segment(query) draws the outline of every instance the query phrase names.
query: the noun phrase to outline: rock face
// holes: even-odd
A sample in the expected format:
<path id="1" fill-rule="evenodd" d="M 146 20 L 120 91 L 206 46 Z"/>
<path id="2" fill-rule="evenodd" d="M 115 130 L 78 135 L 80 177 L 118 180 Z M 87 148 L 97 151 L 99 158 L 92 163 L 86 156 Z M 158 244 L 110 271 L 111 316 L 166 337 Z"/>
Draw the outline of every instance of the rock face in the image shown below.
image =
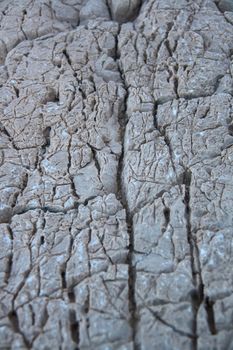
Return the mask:
<path id="1" fill-rule="evenodd" d="M 212 350 L 233 349 L 233 253 L 233 166 L 233 2 L 229 0 L 178 0 L 98 0 L 2 0 L 0 4 L 0 186 L 0 349 L 49 349 L 146 350 L 150 349 L 173 350 Z"/>

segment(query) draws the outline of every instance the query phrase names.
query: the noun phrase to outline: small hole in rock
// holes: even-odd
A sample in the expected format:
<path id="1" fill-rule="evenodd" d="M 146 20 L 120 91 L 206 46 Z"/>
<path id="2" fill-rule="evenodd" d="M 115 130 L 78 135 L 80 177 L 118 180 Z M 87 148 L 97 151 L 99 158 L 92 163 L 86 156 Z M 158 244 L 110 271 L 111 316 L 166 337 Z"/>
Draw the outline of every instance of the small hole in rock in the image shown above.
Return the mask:
<path id="1" fill-rule="evenodd" d="M 164 216 L 166 220 L 166 222 L 169 222 L 170 220 L 170 209 L 166 207 L 164 210 Z"/>
<path id="2" fill-rule="evenodd" d="M 40 243 L 42 246 L 45 242 L 45 240 L 44 236 L 41 236 L 40 239 Z"/>
<path id="3" fill-rule="evenodd" d="M 229 135 L 233 136 L 233 124 L 232 124 L 228 126 L 228 131 Z"/>
<path id="4" fill-rule="evenodd" d="M 65 289 L 66 289 L 67 285 L 66 280 L 66 272 L 65 271 L 61 271 L 61 276 L 62 288 Z"/>
<path id="5" fill-rule="evenodd" d="M 68 297 L 70 302 L 73 303 L 75 302 L 75 294 L 73 290 L 74 289 L 68 291 Z"/>

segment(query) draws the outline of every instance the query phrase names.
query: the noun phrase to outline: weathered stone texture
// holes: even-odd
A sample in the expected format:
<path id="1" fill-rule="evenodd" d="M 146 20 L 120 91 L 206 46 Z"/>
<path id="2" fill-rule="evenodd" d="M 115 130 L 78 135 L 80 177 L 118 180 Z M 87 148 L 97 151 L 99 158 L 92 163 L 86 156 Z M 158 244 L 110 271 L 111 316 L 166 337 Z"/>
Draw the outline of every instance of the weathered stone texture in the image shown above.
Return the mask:
<path id="1" fill-rule="evenodd" d="M 233 2 L 229 0 L 141 0 L 5 0 L 0 2 L 0 280 L 0 349 L 96 349 L 145 350 L 150 349 L 173 350 L 225 350 L 233 348 L 233 296 L 232 250 L 233 204 L 232 194 L 233 182 Z"/>

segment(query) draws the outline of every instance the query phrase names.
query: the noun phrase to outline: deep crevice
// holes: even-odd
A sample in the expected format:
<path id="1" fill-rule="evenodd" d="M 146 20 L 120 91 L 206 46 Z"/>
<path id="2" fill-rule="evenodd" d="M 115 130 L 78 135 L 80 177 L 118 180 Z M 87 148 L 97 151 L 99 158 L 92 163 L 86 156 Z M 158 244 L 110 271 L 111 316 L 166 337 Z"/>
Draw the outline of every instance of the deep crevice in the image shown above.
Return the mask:
<path id="1" fill-rule="evenodd" d="M 157 118 L 158 108 L 158 104 L 159 103 L 155 102 L 153 108 L 153 118 L 154 128 L 157 130 L 159 130 L 158 122 Z"/>
<path id="2" fill-rule="evenodd" d="M 50 139 L 51 127 L 47 127 L 43 130 L 44 142 L 44 143 L 41 148 L 42 150 L 42 154 L 45 154 L 46 153 L 46 149 L 50 146 Z"/>
<path id="3" fill-rule="evenodd" d="M 7 263 L 6 265 L 5 274 L 4 281 L 7 285 L 10 278 L 12 269 L 13 261 L 13 253 L 11 252 L 8 257 Z"/>
<path id="4" fill-rule="evenodd" d="M 164 210 L 163 211 L 164 216 L 165 220 L 163 230 L 163 232 L 165 232 L 170 222 L 170 208 L 169 208 L 165 206 Z"/>
<path id="5" fill-rule="evenodd" d="M 66 277 L 66 273 L 65 269 L 60 272 L 61 276 L 62 289 L 66 289 L 67 287 Z"/>
<path id="6" fill-rule="evenodd" d="M 90 324 L 89 314 L 90 308 L 90 292 L 89 285 L 87 285 L 87 296 L 84 303 L 83 308 L 84 314 L 85 312 L 86 320 L 85 318 L 86 322 L 86 327 L 88 339 L 90 340 L 90 336 L 89 332 Z M 90 265 L 89 268 L 90 270 Z"/>
<path id="7" fill-rule="evenodd" d="M 74 179 L 73 175 L 70 174 L 70 171 L 72 164 L 71 150 L 71 146 L 72 138 L 70 138 L 68 146 L 68 158 L 67 171 L 69 175 L 70 181 L 70 185 L 72 193 L 73 196 L 77 199 L 79 199 L 79 197 L 76 191 L 75 182 L 74 184 Z"/>
<path id="8" fill-rule="evenodd" d="M 207 320 L 209 328 L 210 331 L 212 335 L 218 334 L 217 333 L 217 331 L 215 321 L 214 306 L 214 302 L 209 299 L 211 298 L 207 297 L 205 299 L 205 308 L 207 316 Z"/>
<path id="9" fill-rule="evenodd" d="M 70 331 L 71 337 L 73 341 L 76 345 L 76 349 L 78 350 L 79 349 L 80 337 L 80 330 L 79 323 L 76 318 L 76 314 L 74 310 L 70 310 L 69 315 L 70 327 Z"/>
<path id="10" fill-rule="evenodd" d="M 13 263 L 13 240 L 14 238 L 12 230 L 9 224 L 8 226 L 8 232 L 10 237 L 11 243 L 11 251 L 8 257 L 7 265 L 6 267 L 4 281 L 7 285 L 8 284 L 11 274 Z"/>
<path id="11" fill-rule="evenodd" d="M 192 346 L 193 350 L 197 350 L 198 348 L 197 318 L 199 309 L 204 300 L 204 285 L 202 279 L 200 264 L 199 257 L 199 253 L 195 238 L 193 236 L 191 222 L 191 212 L 190 201 L 191 199 L 190 190 L 192 179 L 192 174 L 190 170 L 186 169 L 183 175 L 183 183 L 185 187 L 184 201 L 185 207 L 186 226 L 187 232 L 187 239 L 189 244 L 190 250 L 191 267 L 192 273 L 193 282 L 195 289 L 191 293 L 191 298 L 193 313 L 193 336 Z"/>
<path id="12" fill-rule="evenodd" d="M 133 263 L 134 247 L 134 241 L 133 224 L 132 220 L 128 214 L 127 212 L 126 214 L 127 228 L 128 229 L 129 239 L 129 251 L 127 259 L 128 267 L 129 265 L 128 272 L 128 290 L 129 304 L 130 322 L 132 329 L 132 336 L 134 347 L 135 350 L 139 348 L 136 342 L 136 335 L 138 324 L 138 318 L 137 307 L 135 291 L 136 291 L 136 269 Z"/>

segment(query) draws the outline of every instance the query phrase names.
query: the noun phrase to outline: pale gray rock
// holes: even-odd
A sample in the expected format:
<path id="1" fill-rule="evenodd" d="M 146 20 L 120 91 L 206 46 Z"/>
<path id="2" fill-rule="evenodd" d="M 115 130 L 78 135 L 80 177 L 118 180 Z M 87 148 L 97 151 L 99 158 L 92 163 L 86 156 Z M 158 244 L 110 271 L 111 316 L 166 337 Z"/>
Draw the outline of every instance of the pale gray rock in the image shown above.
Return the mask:
<path id="1" fill-rule="evenodd" d="M 103 19 L 107 20 L 110 19 L 110 16 L 108 8 L 104 0 L 98 0 L 100 1 L 92 0 L 88 0 L 85 5 L 81 8 L 80 13 L 80 23 L 82 23 L 82 24 L 89 21 L 89 20 L 98 18 L 99 19 Z"/>
<path id="2" fill-rule="evenodd" d="M 38 0 L 5 0 L 0 2 L 0 272 L 0 349 L 146 350 L 150 349 L 173 350 L 219 350 L 232 348 L 233 298 L 232 256 L 233 120 L 233 32 L 232 1 L 199 0 L 195 1 L 150 0 L 146 1 Z"/>

